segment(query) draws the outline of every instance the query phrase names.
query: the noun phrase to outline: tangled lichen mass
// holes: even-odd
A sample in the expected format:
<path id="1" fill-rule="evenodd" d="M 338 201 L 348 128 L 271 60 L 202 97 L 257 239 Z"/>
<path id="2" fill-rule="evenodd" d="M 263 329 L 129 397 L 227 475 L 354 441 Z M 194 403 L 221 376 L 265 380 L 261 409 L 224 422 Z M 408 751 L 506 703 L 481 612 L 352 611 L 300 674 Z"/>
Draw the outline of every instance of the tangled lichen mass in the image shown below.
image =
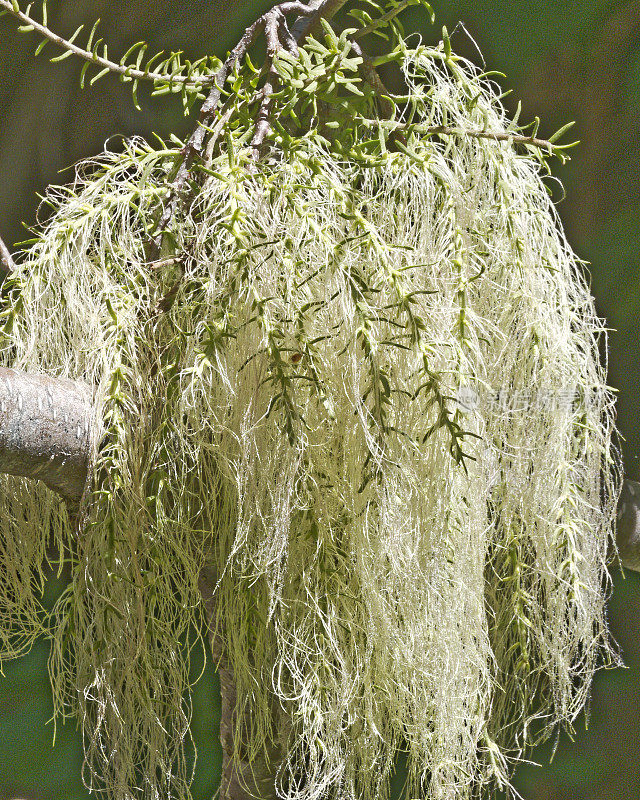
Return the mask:
<path id="1" fill-rule="evenodd" d="M 2 476 L 0 498 L 0 640 L 2 658 L 18 655 L 40 632 L 52 637 L 51 674 L 57 713 L 80 719 L 86 748 L 85 780 L 113 798 L 188 798 L 190 778 L 183 749 L 189 726 L 187 629 L 202 624 L 197 576 L 207 563 L 216 573 L 215 610 L 246 723 L 236 731 L 236 749 L 249 761 L 277 748 L 283 758 L 274 773 L 279 796 L 288 800 L 374 800 L 387 798 L 397 756 L 407 757 L 406 798 L 470 800 L 507 786 L 513 763 L 559 725 L 571 725 L 584 705 L 595 668 L 612 659 L 604 613 L 607 547 L 614 522 L 619 476 L 613 444 L 613 402 L 597 352 L 602 329 L 579 261 L 566 242 L 543 180 L 540 150 L 463 131 L 513 132 L 493 84 L 447 48 L 407 43 L 391 14 L 392 59 L 402 68 L 407 95 L 393 101 L 402 136 L 380 121 L 381 95 L 365 82 L 349 41 L 329 29 L 277 58 L 271 125 L 257 166 L 251 152 L 261 72 L 246 59 L 230 78 L 219 119 L 157 258 L 149 258 L 149 242 L 170 186 L 180 148 L 135 141 L 80 166 L 74 185 L 49 191 L 52 215 L 11 276 L 2 309 L 4 365 L 87 381 L 94 391 L 100 432 L 78 528 L 49 491 Z M 51 533 L 73 579 L 50 615 L 41 606 L 44 560 Z M 482 398 L 497 390 L 554 398 L 571 389 L 571 402 L 464 408 L 455 398 L 471 387 Z"/>

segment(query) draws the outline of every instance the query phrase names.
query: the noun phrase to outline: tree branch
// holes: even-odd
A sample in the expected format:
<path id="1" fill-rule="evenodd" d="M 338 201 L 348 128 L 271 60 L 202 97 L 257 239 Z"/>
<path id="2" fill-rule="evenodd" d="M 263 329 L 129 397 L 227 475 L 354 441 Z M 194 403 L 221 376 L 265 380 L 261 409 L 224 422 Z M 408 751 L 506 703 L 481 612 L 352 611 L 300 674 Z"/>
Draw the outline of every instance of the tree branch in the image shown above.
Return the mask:
<path id="1" fill-rule="evenodd" d="M 397 6 L 393 8 L 369 25 L 362 28 L 352 35 L 352 39 L 360 39 L 374 32 L 385 25 L 397 16 L 410 5 L 413 5 L 414 0 L 401 0 Z"/>
<path id="2" fill-rule="evenodd" d="M 378 73 L 370 56 L 364 52 L 359 43 L 355 41 L 351 41 L 351 46 L 356 55 L 362 59 L 362 63 L 360 67 L 360 71 L 364 78 L 375 92 L 380 100 L 381 111 L 385 118 L 390 118 L 393 116 L 395 107 L 389 96 L 389 91 L 383 82 Z"/>
<path id="3" fill-rule="evenodd" d="M 293 36 L 298 43 L 300 42 L 319 27 L 321 19 L 330 20 L 345 4 L 347 0 L 310 0 L 307 5 L 310 13 L 306 18 L 300 17 L 296 20 L 291 31 Z"/>
<path id="4" fill-rule="evenodd" d="M 32 375 L 0 367 L 0 472 L 40 480 L 70 503 L 77 504 L 81 499 L 86 482 L 93 431 L 93 411 L 89 387 L 82 383 L 43 375 Z"/>
<path id="5" fill-rule="evenodd" d="M 201 108 L 197 125 L 183 148 L 173 176 L 169 197 L 158 225 L 157 232 L 151 243 L 151 255 L 154 259 L 160 252 L 164 233 L 169 229 L 180 205 L 186 194 L 192 167 L 196 159 L 202 156 L 206 136 L 215 118 L 220 102 L 224 85 L 235 66 L 245 56 L 260 34 L 271 27 L 274 20 L 278 21 L 294 13 L 299 15 L 290 32 L 293 40 L 298 44 L 318 27 L 321 19 L 331 19 L 347 0 L 311 0 L 307 3 L 297 2 L 284 2 L 278 4 L 264 14 L 246 29 L 242 37 L 233 49 L 215 77 L 213 87 Z M 270 94 L 268 90 L 263 96 L 263 110 L 268 110 Z M 261 136 L 262 141 L 266 133 Z"/>
<path id="6" fill-rule="evenodd" d="M 46 39 L 70 53 L 96 66 L 132 80 L 142 80 L 156 82 L 170 83 L 204 84 L 209 82 L 209 76 L 176 75 L 170 76 L 159 73 L 143 70 L 114 62 L 104 56 L 99 56 L 96 52 L 80 47 L 73 42 L 73 38 L 79 33 L 82 27 L 78 29 L 71 39 L 67 39 L 55 33 L 45 25 L 38 22 L 20 9 L 9 0 L 0 0 L 0 7 L 20 21 L 26 29 L 34 30 Z"/>
<path id="7" fill-rule="evenodd" d="M 3 270 L 7 273 L 13 272 L 15 269 L 15 263 L 12 256 L 10 251 L 1 237 L 0 238 L 0 265 Z"/>
<path id="8" fill-rule="evenodd" d="M 635 571 L 640 571 L 640 483 L 632 480 L 624 480 L 618 507 L 618 519 L 616 541 L 621 562 L 625 568 Z"/>
<path id="9" fill-rule="evenodd" d="M 87 480 L 91 447 L 95 434 L 95 413 L 89 388 L 85 383 L 39 375 L 35 375 L 0 367 L 0 472 L 42 481 L 65 500 L 75 512 L 84 492 Z M 249 800 L 256 797 L 262 800 L 275 800 L 275 775 L 281 755 L 275 750 L 267 757 L 252 763 L 234 757 L 235 732 L 242 721 L 237 719 L 237 697 L 233 671 L 225 656 L 222 634 L 214 625 L 214 590 L 217 582 L 212 568 L 208 565 L 202 572 L 199 582 L 202 599 L 210 625 L 210 637 L 213 656 L 217 664 L 221 690 L 222 712 L 220 734 L 223 752 L 223 775 L 220 800 Z"/>
<path id="10" fill-rule="evenodd" d="M 260 158 L 265 139 L 271 129 L 271 121 L 272 97 L 278 83 L 278 74 L 274 64 L 275 58 L 280 47 L 280 33 L 281 25 L 287 21 L 281 12 L 270 15 L 265 26 L 265 33 L 267 48 L 267 64 L 268 76 L 262 89 L 260 106 L 256 120 L 255 130 L 251 145 L 253 159 L 257 162 Z M 297 49 L 297 42 L 294 36 L 289 32 L 290 47 Z"/>
<path id="11" fill-rule="evenodd" d="M 445 126 L 433 126 L 417 123 L 407 123 L 389 120 L 372 120 L 361 118 L 360 121 L 365 125 L 375 128 L 380 127 L 392 131 L 414 131 L 426 135 L 434 135 L 457 136 L 508 142 L 518 145 L 528 145 L 546 151 L 551 154 L 555 154 L 574 145 L 557 145 L 550 140 L 541 139 L 534 136 L 528 136 L 507 131 L 499 131 L 477 130 Z"/>

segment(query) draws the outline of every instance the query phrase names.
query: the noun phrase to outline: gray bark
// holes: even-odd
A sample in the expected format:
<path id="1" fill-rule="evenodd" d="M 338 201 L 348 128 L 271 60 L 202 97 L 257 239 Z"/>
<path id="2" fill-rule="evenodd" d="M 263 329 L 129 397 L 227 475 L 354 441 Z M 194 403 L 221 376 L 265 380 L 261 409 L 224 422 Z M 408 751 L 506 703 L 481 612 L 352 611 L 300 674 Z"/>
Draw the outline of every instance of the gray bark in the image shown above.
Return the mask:
<path id="1" fill-rule="evenodd" d="M 86 480 L 94 425 L 90 387 L 83 383 L 40 375 L 32 375 L 6 368 L 0 368 L 0 472 L 41 480 L 70 503 L 78 503 L 83 493 Z"/>
<path id="2" fill-rule="evenodd" d="M 636 571 L 640 571 L 640 483 L 628 479 L 624 481 L 618 508 L 618 519 L 616 539 L 621 562 L 625 568 Z"/>

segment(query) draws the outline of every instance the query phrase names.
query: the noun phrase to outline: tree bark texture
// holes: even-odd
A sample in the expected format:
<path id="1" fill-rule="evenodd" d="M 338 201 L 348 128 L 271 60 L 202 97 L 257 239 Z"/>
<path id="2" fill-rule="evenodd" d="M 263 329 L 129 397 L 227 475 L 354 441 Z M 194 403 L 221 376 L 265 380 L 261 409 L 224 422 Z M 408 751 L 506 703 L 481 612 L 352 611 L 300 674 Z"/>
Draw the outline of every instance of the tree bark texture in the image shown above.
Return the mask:
<path id="1" fill-rule="evenodd" d="M 6 368 L 0 368 L 0 472 L 41 480 L 50 488 L 72 503 L 79 502 L 85 487 L 93 430 L 93 414 L 91 393 L 87 384 L 41 375 L 32 375 Z"/>

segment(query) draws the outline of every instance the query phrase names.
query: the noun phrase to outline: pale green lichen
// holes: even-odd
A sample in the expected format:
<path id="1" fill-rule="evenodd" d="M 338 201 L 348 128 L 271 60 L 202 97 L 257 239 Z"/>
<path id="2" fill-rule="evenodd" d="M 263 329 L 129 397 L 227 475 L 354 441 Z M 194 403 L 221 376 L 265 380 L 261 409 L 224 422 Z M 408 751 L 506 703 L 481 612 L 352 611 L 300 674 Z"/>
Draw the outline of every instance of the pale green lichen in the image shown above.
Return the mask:
<path id="1" fill-rule="evenodd" d="M 230 99 L 230 123 L 214 148 L 196 196 L 183 207 L 163 259 L 150 265 L 145 249 L 176 153 L 134 141 L 83 166 L 73 187 L 49 192 L 54 214 L 26 253 L 5 300 L 5 365 L 85 380 L 93 388 L 102 430 L 78 536 L 49 492 L 5 477 L 0 495 L 0 640 L 4 657 L 16 656 L 42 630 L 52 638 L 51 672 L 57 713 L 79 717 L 86 742 L 86 782 L 116 798 L 187 798 L 189 783 L 183 747 L 189 724 L 187 628 L 200 623 L 197 576 L 206 558 L 218 569 L 217 607 L 240 697 L 250 710 L 249 754 L 278 739 L 287 753 L 278 777 L 281 796 L 293 800 L 377 800 L 386 796 L 398 753 L 407 754 L 406 796 L 445 800 L 482 797 L 508 784 L 511 764 L 559 724 L 571 725 L 584 705 L 596 666 L 612 659 L 604 614 L 607 546 L 612 532 L 619 475 L 612 444 L 613 402 L 597 352 L 604 329 L 596 315 L 581 265 L 564 238 L 535 153 L 485 138 L 429 135 L 409 127 L 399 145 L 376 120 L 377 98 L 362 87 L 340 41 L 326 37 L 279 61 L 283 81 L 269 153 L 253 175 L 247 168 L 254 104 L 251 67 L 244 66 Z M 469 64 L 439 48 L 409 47 L 401 41 L 394 58 L 403 68 L 409 92 L 401 114 L 416 125 L 505 132 L 510 127 L 493 87 Z M 576 389 L 572 403 L 528 402 L 524 410 L 482 406 L 465 415 L 454 398 L 465 387 L 551 397 Z M 50 533 L 71 570 L 72 582 L 50 616 L 41 609 L 42 563 Z"/>

